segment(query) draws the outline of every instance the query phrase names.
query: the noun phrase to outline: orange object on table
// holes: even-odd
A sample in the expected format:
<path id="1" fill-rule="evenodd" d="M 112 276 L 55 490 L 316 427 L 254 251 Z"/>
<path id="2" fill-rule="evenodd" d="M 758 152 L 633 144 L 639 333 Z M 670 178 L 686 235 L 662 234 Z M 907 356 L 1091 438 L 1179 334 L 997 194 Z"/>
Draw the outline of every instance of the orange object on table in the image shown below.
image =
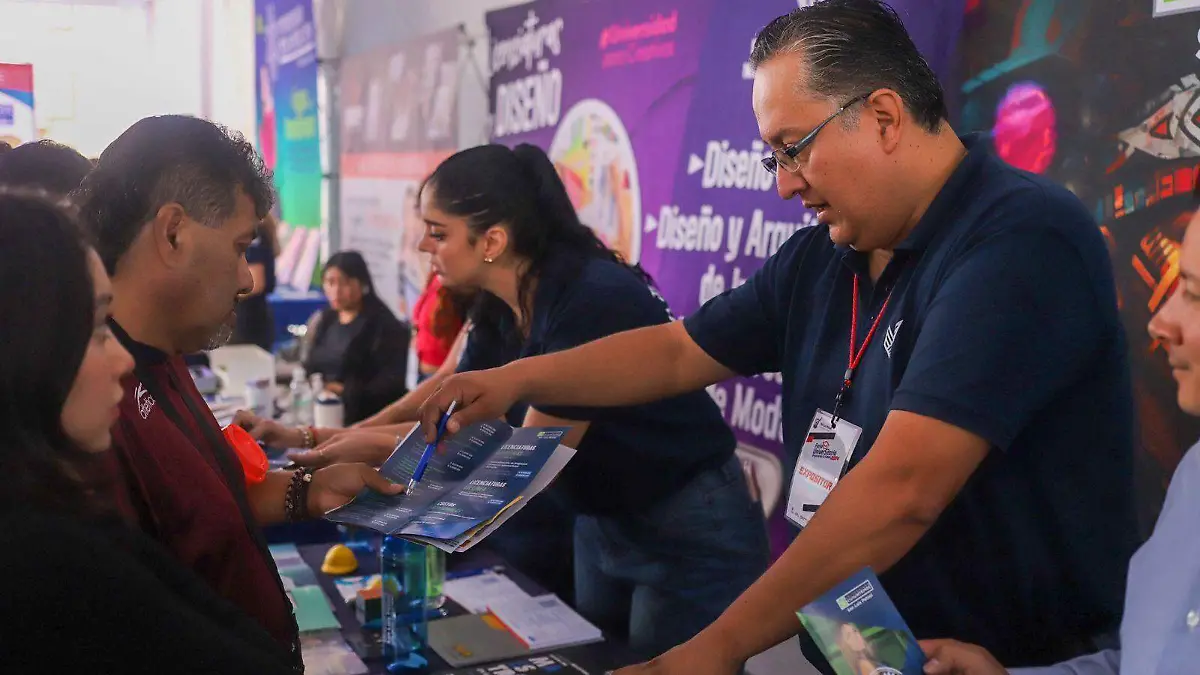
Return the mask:
<path id="1" fill-rule="evenodd" d="M 242 467 L 247 485 L 259 484 L 264 480 L 268 470 L 268 459 L 266 454 L 258 443 L 245 429 L 235 424 L 231 424 L 222 429 L 225 438 L 236 454 Z"/>

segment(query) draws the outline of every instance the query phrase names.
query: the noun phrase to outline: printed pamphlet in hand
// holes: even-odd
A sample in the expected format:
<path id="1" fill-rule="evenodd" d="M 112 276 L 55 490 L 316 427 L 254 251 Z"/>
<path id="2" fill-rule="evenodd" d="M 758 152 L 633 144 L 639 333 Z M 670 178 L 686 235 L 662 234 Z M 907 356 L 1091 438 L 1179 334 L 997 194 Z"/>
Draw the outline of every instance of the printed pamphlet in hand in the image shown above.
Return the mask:
<path id="1" fill-rule="evenodd" d="M 576 452 L 560 444 L 567 428 L 515 428 L 499 421 L 475 424 L 444 440 L 430 459 L 422 478 L 409 493 L 391 497 L 366 489 L 346 505 L 325 514 L 329 521 L 368 528 L 454 553 L 464 551 L 481 541 L 550 484 Z M 412 477 L 426 445 L 419 425 L 401 442 L 379 471 L 390 480 L 405 485 Z"/>
<path id="2" fill-rule="evenodd" d="M 802 623 L 838 675 L 921 675 L 926 658 L 916 640 L 873 572 L 868 567 L 797 612 Z"/>

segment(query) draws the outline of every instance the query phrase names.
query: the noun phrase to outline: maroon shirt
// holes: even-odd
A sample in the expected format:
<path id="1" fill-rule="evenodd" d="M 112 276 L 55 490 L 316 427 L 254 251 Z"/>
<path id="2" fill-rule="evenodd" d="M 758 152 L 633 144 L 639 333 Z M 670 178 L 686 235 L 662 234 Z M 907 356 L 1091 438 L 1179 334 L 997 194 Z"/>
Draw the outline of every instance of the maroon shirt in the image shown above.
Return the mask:
<path id="1" fill-rule="evenodd" d="M 276 640 L 299 659 L 297 628 L 290 601 L 284 591 L 277 569 L 253 518 L 238 505 L 245 492 L 244 482 L 228 480 L 229 470 L 241 472 L 235 453 L 224 443 L 220 428 L 194 384 L 183 359 L 135 341 L 112 321 L 113 332 L 138 363 L 135 372 L 121 381 L 126 392 L 113 433 L 113 449 L 129 501 L 122 506 L 131 511 L 137 524 L 213 587 L 221 595 L 261 623 Z M 155 394 L 169 398 L 166 406 Z M 139 373 L 152 380 L 148 387 Z M 191 410 L 204 414 L 199 419 Z"/>

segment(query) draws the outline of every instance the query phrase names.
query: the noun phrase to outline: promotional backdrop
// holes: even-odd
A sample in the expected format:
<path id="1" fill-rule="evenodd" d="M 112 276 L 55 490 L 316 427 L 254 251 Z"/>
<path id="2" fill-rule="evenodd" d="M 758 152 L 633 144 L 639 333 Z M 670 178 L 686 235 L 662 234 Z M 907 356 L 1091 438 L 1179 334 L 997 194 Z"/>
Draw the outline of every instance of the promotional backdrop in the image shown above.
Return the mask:
<path id="1" fill-rule="evenodd" d="M 365 256 L 380 296 L 402 318 L 406 317 L 425 286 L 429 272 L 428 258 L 416 250 L 424 228 L 417 215 L 415 199 L 421 182 L 441 161 L 457 150 L 458 106 L 461 30 L 452 29 L 400 45 L 345 59 L 342 74 L 342 148 L 341 165 L 342 223 L 340 248 L 358 250 Z"/>
<path id="2" fill-rule="evenodd" d="M 31 64 L 0 64 L 0 141 L 13 147 L 37 139 L 37 130 L 34 115 L 33 68 Z"/>
<path id="3" fill-rule="evenodd" d="M 759 137 L 751 106 L 752 74 L 747 59 L 755 33 L 772 19 L 808 2 L 804 0 L 748 0 L 736 3 L 712 0 L 617 0 L 588 3 L 541 0 L 487 14 L 491 45 L 493 140 L 510 145 L 525 142 L 544 147 L 556 163 L 581 217 L 605 242 L 648 270 L 676 315 L 684 317 L 712 297 L 745 281 L 794 231 L 815 224 L 814 217 L 797 202 L 783 202 L 775 191 L 775 181 L 757 161 L 768 152 Z M 791 541 L 794 531 L 783 518 L 784 492 L 796 459 L 783 452 L 779 379 L 777 374 L 714 385 L 710 391 L 742 443 L 741 453 L 769 513 L 776 554 Z M 963 14 L 962 0 L 894 0 L 919 47 L 939 73 L 949 61 Z"/>
<path id="4" fill-rule="evenodd" d="M 280 283 L 308 289 L 320 262 L 322 211 L 321 199 L 323 175 L 320 158 L 317 103 L 318 70 L 315 28 L 311 0 L 255 0 L 256 41 L 257 145 L 265 163 L 273 170 L 279 199 L 277 214 L 282 224 L 281 241 L 283 249 L 275 270 Z"/>

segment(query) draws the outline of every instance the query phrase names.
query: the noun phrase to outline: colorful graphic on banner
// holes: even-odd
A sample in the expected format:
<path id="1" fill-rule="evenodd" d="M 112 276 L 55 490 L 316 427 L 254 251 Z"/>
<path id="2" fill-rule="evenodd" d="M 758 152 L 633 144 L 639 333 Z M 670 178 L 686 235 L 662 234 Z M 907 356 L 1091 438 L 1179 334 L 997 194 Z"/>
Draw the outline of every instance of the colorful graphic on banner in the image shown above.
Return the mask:
<path id="1" fill-rule="evenodd" d="M 37 139 L 37 130 L 34 114 L 33 70 L 32 64 L 0 64 L 0 141 L 14 147 Z"/>
<path id="2" fill-rule="evenodd" d="M 549 150 L 585 222 L 597 230 L 606 243 L 644 265 L 677 315 L 692 313 L 706 300 L 746 281 L 796 230 L 816 223 L 797 201 L 783 202 L 775 192 L 775 181 L 757 161 L 768 152 L 759 137 L 751 106 L 752 70 L 746 61 L 755 33 L 772 19 L 809 2 L 793 0 L 702 1 L 626 0 L 583 4 L 558 0 L 542 0 L 487 14 L 491 41 L 493 139 L 511 145 L 527 141 Z M 783 452 L 782 401 L 777 373 L 715 385 L 710 391 L 742 443 L 739 452 L 771 520 L 773 544 L 778 554 L 796 533 L 783 517 L 782 495 L 796 459 Z M 937 70 L 949 63 L 962 17 L 962 0 L 897 0 L 892 3 L 906 20 L 913 38 Z"/>
<path id="3" fill-rule="evenodd" d="M 583 4 L 561 0 L 541 0 L 487 14 L 487 22 L 491 39 L 491 69 L 490 98 L 493 117 L 492 140 L 510 145 L 528 142 L 546 149 L 558 168 L 583 219 L 611 247 L 652 270 L 657 263 L 657 251 L 646 248 L 641 230 L 647 205 L 669 202 L 676 158 L 700 60 L 700 49 L 713 2 L 683 2 L 679 0 L 626 0 Z"/>
<path id="4" fill-rule="evenodd" d="M 359 250 L 366 259 L 381 297 L 400 317 L 407 317 L 429 278 L 429 260 L 416 249 L 425 227 L 417 215 L 416 197 L 420 184 L 436 166 L 458 148 L 457 129 L 461 30 L 454 28 L 395 46 L 344 59 L 341 77 L 342 127 L 341 185 L 342 201 L 341 248 Z"/>
<path id="5" fill-rule="evenodd" d="M 277 216 L 286 226 L 281 242 L 283 250 L 276 267 L 278 282 L 300 288 L 309 289 L 320 262 L 322 211 L 321 199 L 323 175 L 320 158 L 317 88 L 318 66 L 312 0 L 255 0 L 256 41 L 257 147 L 269 169 L 273 169 L 279 199 Z"/>
<path id="6" fill-rule="evenodd" d="M 1104 3 L 1079 3 L 1068 0 L 1025 0 L 1020 3 L 982 0 L 967 14 L 962 46 L 965 67 L 959 128 L 992 131 L 999 154 L 1021 168 L 1034 169 L 1068 186 L 1094 213 L 1110 245 L 1133 364 L 1141 441 L 1134 463 L 1142 526 L 1148 534 L 1165 495 L 1165 487 L 1184 450 L 1200 436 L 1200 423 L 1178 410 L 1174 384 L 1163 348 L 1147 336 L 1146 323 L 1176 289 L 1179 271 L 1178 246 L 1194 205 L 1191 196 L 1200 159 L 1200 57 L 1195 18 L 1187 13 L 1152 19 L 1151 3 L 1144 0 L 1116 0 Z M 1006 102 L 1017 90 L 1023 100 L 1037 99 L 1010 120 Z M 1156 2 L 1153 10 L 1191 8 L 1200 6 L 1194 2 Z"/>

